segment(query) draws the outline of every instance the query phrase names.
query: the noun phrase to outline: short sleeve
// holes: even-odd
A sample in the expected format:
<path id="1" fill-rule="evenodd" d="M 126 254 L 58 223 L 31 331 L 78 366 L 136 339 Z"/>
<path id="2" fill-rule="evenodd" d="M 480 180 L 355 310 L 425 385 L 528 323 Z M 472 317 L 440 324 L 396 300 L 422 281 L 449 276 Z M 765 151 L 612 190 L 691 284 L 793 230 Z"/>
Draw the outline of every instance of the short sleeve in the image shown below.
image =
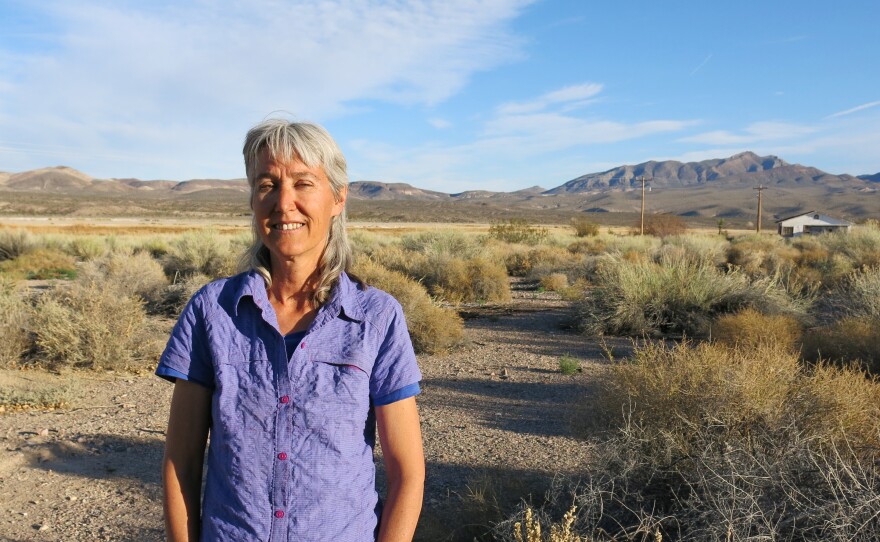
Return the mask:
<path id="1" fill-rule="evenodd" d="M 384 330 L 384 334 L 372 372 L 370 384 L 370 394 L 373 399 L 385 397 L 403 388 L 419 382 L 422 376 L 419 370 L 402 309 L 398 302 L 392 301 L 393 312 Z"/>
<path id="2" fill-rule="evenodd" d="M 157 367 L 156 374 L 161 377 L 173 382 L 179 378 L 197 383 L 209 388 L 214 389 L 214 378 L 204 314 L 199 291 L 189 302 L 180 316 L 173 330 Z"/>

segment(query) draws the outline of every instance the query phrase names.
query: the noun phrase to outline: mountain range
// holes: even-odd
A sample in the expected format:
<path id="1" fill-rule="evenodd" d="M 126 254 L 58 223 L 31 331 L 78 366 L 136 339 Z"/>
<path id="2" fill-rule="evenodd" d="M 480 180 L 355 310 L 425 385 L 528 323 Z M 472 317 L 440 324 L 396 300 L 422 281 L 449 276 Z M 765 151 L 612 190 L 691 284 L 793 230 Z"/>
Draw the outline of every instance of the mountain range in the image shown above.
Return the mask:
<path id="1" fill-rule="evenodd" d="M 651 161 L 583 175 L 550 189 L 538 186 L 510 192 L 475 190 L 450 194 L 418 188 L 408 184 L 359 181 L 350 183 L 349 192 L 351 214 L 381 212 L 375 218 L 389 218 L 386 212 L 407 208 L 416 214 L 420 203 L 442 219 L 445 210 L 454 220 L 482 221 L 477 213 L 489 217 L 518 212 L 567 215 L 584 212 L 632 213 L 639 209 L 641 192 L 641 179 L 645 177 L 649 190 L 650 212 L 669 212 L 685 216 L 733 218 L 755 216 L 754 187 L 765 186 L 765 211 L 775 215 L 820 209 L 851 219 L 880 215 L 880 173 L 860 176 L 830 174 L 813 167 L 789 163 L 776 156 L 760 156 L 751 152 L 743 152 L 730 157 L 697 162 Z M 35 196 L 67 202 L 66 208 L 83 209 L 74 202 L 85 197 L 98 205 L 85 205 L 100 214 L 100 203 L 115 200 L 135 209 L 148 210 L 160 201 L 163 208 L 200 209 L 221 202 L 224 209 L 237 203 L 246 211 L 248 187 L 246 180 L 195 179 L 183 181 L 124 179 L 98 179 L 69 167 L 59 166 L 16 173 L 0 173 L 0 213 L 34 212 Z M 29 201 L 30 209 L 17 210 L 16 199 Z"/>

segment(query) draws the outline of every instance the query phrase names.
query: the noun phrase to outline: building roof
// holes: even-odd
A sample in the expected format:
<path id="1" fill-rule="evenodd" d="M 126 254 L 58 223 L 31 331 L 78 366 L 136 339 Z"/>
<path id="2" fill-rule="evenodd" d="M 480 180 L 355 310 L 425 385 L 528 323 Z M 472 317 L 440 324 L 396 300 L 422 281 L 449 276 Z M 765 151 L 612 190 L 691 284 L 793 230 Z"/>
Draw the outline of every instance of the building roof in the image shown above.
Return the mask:
<path id="1" fill-rule="evenodd" d="M 777 224 L 785 221 L 803 216 L 809 215 L 818 214 L 825 216 L 843 224 L 848 225 L 852 224 L 848 221 L 836 218 L 826 215 L 814 210 L 805 212 L 800 213 L 791 216 L 785 217 L 775 221 Z"/>

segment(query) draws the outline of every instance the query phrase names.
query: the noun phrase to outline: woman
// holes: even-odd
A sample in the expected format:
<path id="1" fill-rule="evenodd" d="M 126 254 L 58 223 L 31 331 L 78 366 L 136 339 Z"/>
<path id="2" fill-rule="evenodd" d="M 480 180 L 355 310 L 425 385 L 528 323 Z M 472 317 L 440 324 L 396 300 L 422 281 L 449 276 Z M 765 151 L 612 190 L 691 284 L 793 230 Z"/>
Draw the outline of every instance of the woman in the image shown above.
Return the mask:
<path id="1" fill-rule="evenodd" d="M 424 479 L 424 459 L 415 397 L 421 379 L 400 305 L 386 293 L 367 287 L 347 274 L 352 257 L 345 230 L 346 162 L 336 144 L 321 126 L 271 119 L 256 126 L 246 136 L 244 155 L 253 213 L 254 242 L 248 254 L 248 272 L 208 284 L 192 298 L 175 326 L 156 373 L 175 382 L 163 466 L 166 527 L 169 540 L 410 541 L 421 509 Z M 388 490 L 383 507 L 375 490 L 373 452 L 377 426 L 387 472 Z M 209 431 L 210 435 L 204 502 L 200 502 L 203 457 Z"/>

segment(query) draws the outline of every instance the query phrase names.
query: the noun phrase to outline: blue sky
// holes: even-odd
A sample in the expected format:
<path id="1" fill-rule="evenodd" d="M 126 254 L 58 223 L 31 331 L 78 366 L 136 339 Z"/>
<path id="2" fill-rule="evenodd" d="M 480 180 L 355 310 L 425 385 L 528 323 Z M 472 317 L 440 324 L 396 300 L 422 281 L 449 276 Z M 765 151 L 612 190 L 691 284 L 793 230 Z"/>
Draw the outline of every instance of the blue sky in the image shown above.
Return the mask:
<path id="1" fill-rule="evenodd" d="M 240 147 L 246 129 L 267 115 L 319 122 L 330 130 L 347 156 L 351 180 L 403 182 L 448 193 L 472 189 L 514 190 L 534 185 L 552 188 L 582 174 L 653 159 L 703 160 L 751 150 L 836 173 L 864 174 L 880 172 L 880 1 L 706 1 L 631 2 L 495 0 L 479 1 L 207 1 L 0 1 L 0 171 L 14 172 L 54 165 L 69 165 L 97 177 L 135 177 L 145 179 L 242 178 Z"/>

